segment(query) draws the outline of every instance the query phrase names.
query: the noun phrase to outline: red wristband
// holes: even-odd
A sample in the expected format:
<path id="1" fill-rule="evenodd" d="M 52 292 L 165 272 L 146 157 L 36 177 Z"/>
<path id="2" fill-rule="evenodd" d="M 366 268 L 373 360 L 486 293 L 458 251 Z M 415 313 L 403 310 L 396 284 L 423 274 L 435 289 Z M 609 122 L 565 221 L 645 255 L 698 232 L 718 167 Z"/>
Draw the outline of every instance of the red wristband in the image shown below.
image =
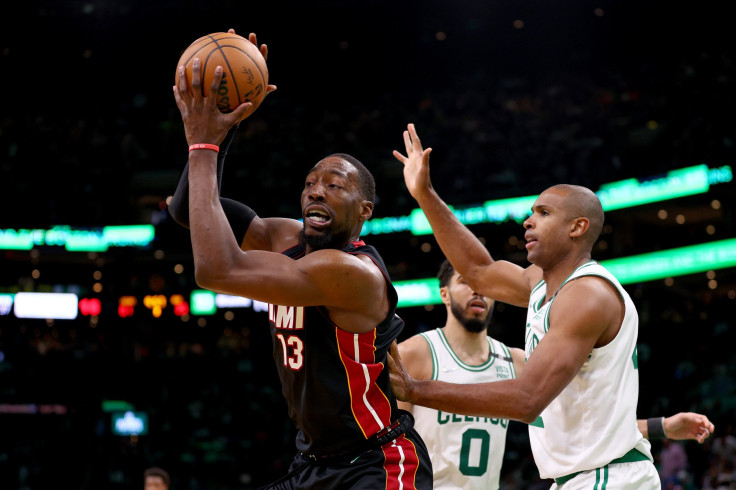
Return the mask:
<path id="1" fill-rule="evenodd" d="M 205 149 L 212 150 L 218 153 L 219 153 L 219 146 L 212 144 L 201 143 L 197 144 L 193 144 L 189 146 L 189 152 L 194 151 L 192 150 Z"/>

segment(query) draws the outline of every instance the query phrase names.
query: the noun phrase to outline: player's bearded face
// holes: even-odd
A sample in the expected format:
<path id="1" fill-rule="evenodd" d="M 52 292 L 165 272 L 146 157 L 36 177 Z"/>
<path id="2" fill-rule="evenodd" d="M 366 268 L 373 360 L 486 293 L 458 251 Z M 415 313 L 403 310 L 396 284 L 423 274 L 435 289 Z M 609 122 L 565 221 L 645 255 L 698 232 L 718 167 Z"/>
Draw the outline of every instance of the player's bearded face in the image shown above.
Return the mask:
<path id="1" fill-rule="evenodd" d="M 312 250 L 331 249 L 337 249 L 342 248 L 342 244 L 346 243 L 349 239 L 349 234 L 345 233 L 335 233 L 332 229 L 323 230 L 323 232 L 319 234 L 307 234 L 305 230 L 306 226 L 300 231 L 299 237 L 299 241 L 308 245 Z"/>
<path id="2" fill-rule="evenodd" d="M 490 311 L 483 317 L 470 316 L 467 312 L 467 305 L 461 305 L 458 301 L 457 303 L 452 295 L 450 296 L 451 306 L 451 313 L 464 327 L 464 328 L 470 332 L 480 332 L 486 330 L 491 320 L 491 316 Z"/>
<path id="3" fill-rule="evenodd" d="M 341 249 L 351 240 L 360 218 L 362 200 L 353 174 L 357 172 L 352 166 L 338 157 L 333 155 L 322 160 L 313 168 L 307 176 L 301 198 L 303 221 L 304 225 L 298 239 L 313 251 L 324 249 Z"/>

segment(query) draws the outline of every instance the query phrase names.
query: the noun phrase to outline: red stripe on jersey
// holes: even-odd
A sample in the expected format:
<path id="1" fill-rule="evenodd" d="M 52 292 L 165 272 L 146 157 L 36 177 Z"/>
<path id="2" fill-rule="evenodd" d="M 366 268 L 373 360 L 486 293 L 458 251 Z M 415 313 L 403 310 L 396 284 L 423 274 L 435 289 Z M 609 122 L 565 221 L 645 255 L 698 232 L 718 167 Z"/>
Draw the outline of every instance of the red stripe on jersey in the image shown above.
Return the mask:
<path id="1" fill-rule="evenodd" d="M 384 454 L 384 469 L 386 472 L 386 490 L 411 490 L 416 489 L 416 476 L 419 469 L 419 459 L 414 444 L 403 435 L 382 447 Z"/>
<path id="2" fill-rule="evenodd" d="M 337 345 L 342 363 L 345 369 L 351 400 L 351 409 L 356 422 L 366 438 L 374 434 L 390 424 L 391 406 L 387 396 L 376 383 L 377 378 L 385 367 L 382 363 L 377 363 L 375 359 L 375 344 L 376 334 L 375 330 L 359 334 L 347 332 L 335 327 Z"/>

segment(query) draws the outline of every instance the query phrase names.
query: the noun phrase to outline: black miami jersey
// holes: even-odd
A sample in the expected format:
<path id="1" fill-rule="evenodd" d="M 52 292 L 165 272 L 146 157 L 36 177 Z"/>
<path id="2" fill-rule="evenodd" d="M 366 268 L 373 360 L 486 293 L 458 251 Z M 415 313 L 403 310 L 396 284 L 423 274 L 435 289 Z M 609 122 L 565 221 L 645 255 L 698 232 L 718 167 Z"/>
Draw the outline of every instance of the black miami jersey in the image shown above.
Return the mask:
<path id="1" fill-rule="evenodd" d="M 374 330 L 363 333 L 352 333 L 341 329 L 330 320 L 326 308 L 320 306 L 298 307 L 283 305 L 269 305 L 269 320 L 273 342 L 273 356 L 281 379 L 283 395 L 287 402 L 290 416 L 299 429 L 296 441 L 297 449 L 304 454 L 322 455 L 349 451 L 397 419 L 396 401 L 391 391 L 386 356 L 392 341 L 396 339 L 403 327 L 403 321 L 395 314 L 397 294 L 389 278 L 384 262 L 374 247 L 359 241 L 348 244 L 342 251 L 354 255 L 366 255 L 379 267 L 386 280 L 389 299 L 389 313 Z M 297 260 L 305 255 L 305 245 L 301 244 L 286 250 L 283 254 Z"/>

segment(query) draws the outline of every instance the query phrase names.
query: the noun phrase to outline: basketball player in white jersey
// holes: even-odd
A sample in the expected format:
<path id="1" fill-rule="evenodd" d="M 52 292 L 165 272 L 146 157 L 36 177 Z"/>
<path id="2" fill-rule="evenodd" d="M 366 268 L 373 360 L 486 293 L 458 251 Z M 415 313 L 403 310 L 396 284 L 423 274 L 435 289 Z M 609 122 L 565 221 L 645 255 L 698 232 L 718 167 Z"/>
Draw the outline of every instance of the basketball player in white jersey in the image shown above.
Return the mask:
<path id="1" fill-rule="evenodd" d="M 455 383 L 482 383 L 515 378 L 523 372 L 525 355 L 523 349 L 511 348 L 486 334 L 495 302 L 473 291 L 446 259 L 440 267 L 438 274 L 441 297 L 446 309 L 446 323 L 443 327 L 418 334 L 399 344 L 398 349 L 404 365 L 409 375 L 418 380 L 437 380 Z M 435 490 L 448 490 L 461 488 L 465 490 L 498 490 L 509 421 L 505 419 L 467 416 L 444 412 L 400 401 L 399 407 L 411 411 L 416 419 L 415 427 L 426 443 L 432 463 Z M 655 418 L 649 423 L 660 424 L 669 439 L 695 439 L 702 443 L 712 433 L 713 425 L 704 415 L 684 411 L 668 418 Z M 648 420 L 637 420 L 641 432 L 648 438 Z"/>
<path id="2" fill-rule="evenodd" d="M 441 249 L 474 291 L 498 301 L 528 308 L 524 372 L 514 379 L 476 384 L 456 384 L 433 380 L 420 382 L 408 376 L 401 363 L 388 359 L 392 367 L 392 387 L 399 400 L 455 414 L 518 420 L 530 424 L 530 441 L 541 478 L 555 480 L 552 489 L 564 486 L 565 490 L 598 488 L 652 490 L 661 488 L 648 443 L 635 420 L 639 389 L 637 352 L 638 316 L 631 299 L 615 278 L 591 258 L 591 249 L 603 226 L 603 211 L 597 196 L 586 187 L 558 185 L 544 191 L 533 204 L 531 216 L 523 223 L 530 267 L 525 269 L 509 262 L 493 260 L 486 248 L 462 225 L 432 187 L 429 175 L 429 148 L 424 151 L 413 124 L 403 133 L 407 156 L 395 151 L 393 155 L 404 164 L 404 177 L 408 189 L 426 215 Z M 396 345 L 391 353 L 398 358 Z"/>
<path id="3" fill-rule="evenodd" d="M 431 379 L 457 383 L 471 383 L 488 382 L 515 378 L 517 370 L 524 367 L 524 350 L 511 348 L 486 334 L 495 302 L 474 292 L 446 259 L 438 272 L 441 297 L 447 311 L 447 321 L 444 327 L 418 334 L 399 344 L 399 351 L 409 374 L 416 379 Z M 411 411 L 415 418 L 415 426 L 427 446 L 432 464 L 435 489 L 497 490 L 505 446 L 508 420 L 499 418 L 473 417 L 435 410 L 421 406 L 400 402 L 399 407 Z"/>

